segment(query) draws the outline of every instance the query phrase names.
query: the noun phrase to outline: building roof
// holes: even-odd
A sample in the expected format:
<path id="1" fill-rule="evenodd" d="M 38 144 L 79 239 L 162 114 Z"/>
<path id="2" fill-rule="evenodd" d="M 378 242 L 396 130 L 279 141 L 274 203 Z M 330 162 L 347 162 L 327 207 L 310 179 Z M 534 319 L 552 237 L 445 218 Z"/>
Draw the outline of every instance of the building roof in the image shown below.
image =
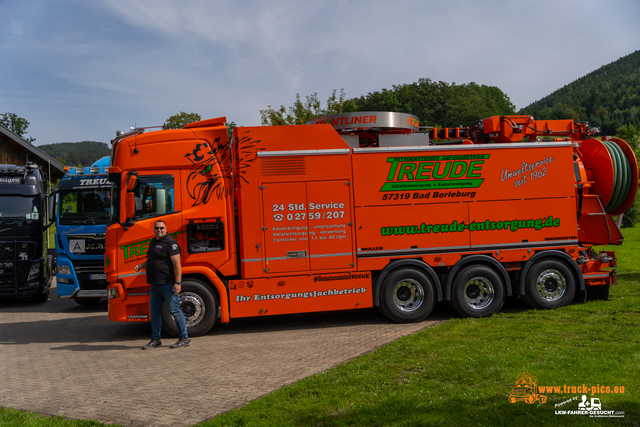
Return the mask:
<path id="1" fill-rule="evenodd" d="M 27 159 L 41 166 L 45 172 L 49 175 L 49 180 L 55 182 L 64 176 L 64 165 L 35 146 L 29 143 L 13 132 L 0 125 L 0 147 L 8 146 L 17 152 L 26 152 L 25 163 Z"/>

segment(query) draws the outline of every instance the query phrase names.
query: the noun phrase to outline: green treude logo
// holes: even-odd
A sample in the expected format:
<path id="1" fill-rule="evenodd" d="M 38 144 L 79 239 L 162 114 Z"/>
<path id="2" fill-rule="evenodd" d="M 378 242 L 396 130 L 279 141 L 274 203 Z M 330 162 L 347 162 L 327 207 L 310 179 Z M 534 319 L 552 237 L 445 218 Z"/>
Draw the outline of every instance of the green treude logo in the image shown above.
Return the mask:
<path id="1" fill-rule="evenodd" d="M 479 154 L 477 155 L 447 155 L 403 157 L 389 157 L 386 162 L 391 164 L 386 182 L 379 191 L 398 191 L 467 188 L 478 188 L 485 179 L 480 176 L 485 160 L 489 159 L 490 154 Z"/>
<path id="2" fill-rule="evenodd" d="M 153 238 L 141 241 L 135 242 L 131 244 L 120 247 L 124 254 L 124 261 L 134 258 L 145 255 L 147 254 L 149 243 Z M 168 235 L 172 236 L 171 237 L 175 239 L 181 232 L 175 232 Z"/>
<path id="3" fill-rule="evenodd" d="M 380 228 L 381 236 L 391 236 L 408 235 L 425 234 L 452 233 L 461 232 L 468 230 L 473 232 L 482 231 L 509 230 L 513 232 L 523 229 L 531 229 L 540 230 L 544 228 L 554 228 L 560 226 L 560 219 L 550 216 L 544 218 L 521 220 L 492 221 L 488 220 L 480 222 L 473 221 L 468 224 L 455 220 L 450 223 L 438 224 L 429 224 L 423 223 L 419 225 L 395 226 L 384 226 Z"/>
<path id="4" fill-rule="evenodd" d="M 120 247 L 120 249 L 124 251 L 124 257 L 125 261 L 131 258 L 135 258 L 136 257 L 145 255 L 147 253 L 149 242 L 153 239 L 147 239 L 147 240 Z"/>

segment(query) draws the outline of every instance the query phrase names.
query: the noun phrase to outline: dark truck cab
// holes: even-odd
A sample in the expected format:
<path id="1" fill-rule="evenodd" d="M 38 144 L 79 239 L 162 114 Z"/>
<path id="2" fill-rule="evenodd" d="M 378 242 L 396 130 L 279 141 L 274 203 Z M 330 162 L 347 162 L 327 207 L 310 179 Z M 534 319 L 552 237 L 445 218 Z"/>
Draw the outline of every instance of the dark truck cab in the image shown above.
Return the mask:
<path id="1" fill-rule="evenodd" d="M 51 267 L 53 258 L 47 255 L 48 239 L 46 231 L 49 226 L 47 222 L 47 182 L 46 175 L 39 166 L 29 162 L 26 166 L 0 164 L 0 298 L 31 296 L 35 302 L 47 302 L 52 276 Z"/>

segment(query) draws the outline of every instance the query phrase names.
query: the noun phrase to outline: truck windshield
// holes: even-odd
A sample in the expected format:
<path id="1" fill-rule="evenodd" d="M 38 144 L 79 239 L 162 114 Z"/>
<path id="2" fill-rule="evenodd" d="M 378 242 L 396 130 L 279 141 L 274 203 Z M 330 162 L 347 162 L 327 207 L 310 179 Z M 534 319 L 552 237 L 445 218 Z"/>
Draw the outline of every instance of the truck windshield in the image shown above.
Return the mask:
<path id="1" fill-rule="evenodd" d="M 94 188 L 96 189 L 62 191 L 60 195 L 60 225 L 83 224 L 107 224 L 109 217 L 111 204 L 110 199 L 110 187 Z"/>
<path id="2" fill-rule="evenodd" d="M 34 220 L 41 219 L 40 215 L 41 215 L 39 208 L 39 197 L 27 196 L 7 196 L 3 195 L 0 199 L 0 221 L 8 219 L 19 219 Z"/>

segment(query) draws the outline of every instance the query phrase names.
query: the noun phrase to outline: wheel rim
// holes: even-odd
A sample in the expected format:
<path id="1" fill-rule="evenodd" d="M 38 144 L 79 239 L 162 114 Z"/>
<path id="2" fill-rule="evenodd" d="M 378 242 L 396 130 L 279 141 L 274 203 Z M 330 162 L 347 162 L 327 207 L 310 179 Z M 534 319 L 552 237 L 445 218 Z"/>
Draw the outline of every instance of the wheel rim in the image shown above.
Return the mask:
<path id="1" fill-rule="evenodd" d="M 205 305 L 203 300 L 198 294 L 187 292 L 180 294 L 180 307 L 184 315 L 186 324 L 188 326 L 192 326 L 197 324 L 204 318 L 206 311 Z"/>
<path id="2" fill-rule="evenodd" d="M 486 278 L 478 276 L 471 279 L 465 284 L 464 291 L 464 295 L 465 301 L 469 307 L 476 310 L 480 310 L 486 308 L 493 302 L 495 291 L 492 282 Z"/>
<path id="3" fill-rule="evenodd" d="M 539 295 L 546 301 L 555 301 L 561 298 L 565 294 L 567 286 L 565 278 L 563 274 L 557 270 L 553 269 L 546 269 L 538 277 L 536 283 L 536 288 Z"/>
<path id="4" fill-rule="evenodd" d="M 396 284 L 393 291 L 393 301 L 397 308 L 403 311 L 408 312 L 417 310 L 422 304 L 425 298 L 424 291 L 421 284 L 417 281 L 413 279 L 403 279 Z"/>

